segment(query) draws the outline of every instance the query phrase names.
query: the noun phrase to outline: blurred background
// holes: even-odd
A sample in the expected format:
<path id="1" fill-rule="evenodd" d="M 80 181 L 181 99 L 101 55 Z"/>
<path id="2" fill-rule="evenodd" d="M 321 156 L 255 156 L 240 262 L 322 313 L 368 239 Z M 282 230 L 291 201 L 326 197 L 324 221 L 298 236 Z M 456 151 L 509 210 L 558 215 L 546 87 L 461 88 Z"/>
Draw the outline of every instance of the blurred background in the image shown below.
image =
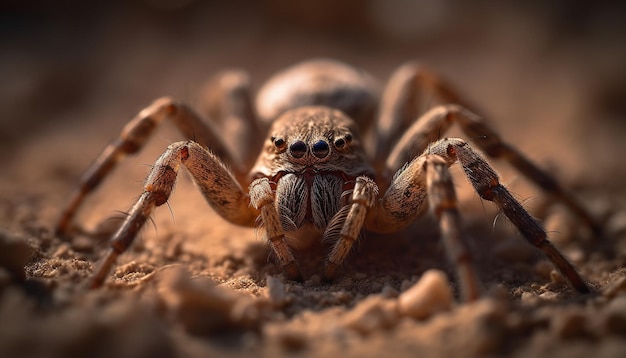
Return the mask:
<path id="1" fill-rule="evenodd" d="M 405 61 L 417 59 L 441 73 L 485 113 L 500 132 L 536 160 L 558 167 L 574 180 L 600 180 L 610 169 L 613 176 L 626 177 L 619 153 L 625 148 L 620 144 L 626 126 L 626 2 L 588 1 L 406 0 L 317 0 L 205 1 L 189 0 L 69 1 L 4 1 L 0 6 L 0 158 L 10 169 L 3 176 L 29 166 L 29 158 L 49 156 L 52 162 L 75 161 L 84 168 L 129 119 L 158 96 L 169 95 L 196 105 L 204 82 L 219 69 L 236 67 L 249 70 L 256 88 L 272 73 L 296 62 L 313 57 L 333 57 L 369 71 L 383 83 L 393 69 Z"/>

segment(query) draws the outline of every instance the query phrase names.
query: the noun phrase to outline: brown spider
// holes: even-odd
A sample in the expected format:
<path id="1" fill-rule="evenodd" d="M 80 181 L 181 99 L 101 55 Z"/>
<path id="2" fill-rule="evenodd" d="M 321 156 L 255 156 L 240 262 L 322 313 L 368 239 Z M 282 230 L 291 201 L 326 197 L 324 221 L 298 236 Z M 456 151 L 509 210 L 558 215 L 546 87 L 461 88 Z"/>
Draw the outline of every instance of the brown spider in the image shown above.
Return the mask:
<path id="1" fill-rule="evenodd" d="M 532 181 L 566 205 L 592 228 L 597 228 L 589 214 L 550 176 L 501 139 L 481 118 L 468 110 L 459 96 L 431 72 L 414 63 L 405 64 L 393 74 L 380 99 L 377 84 L 368 74 L 341 63 L 329 60 L 313 60 L 296 65 L 272 77 L 260 90 L 254 107 L 251 100 L 248 77 L 245 73 L 234 71 L 221 73 L 211 84 L 205 111 L 212 122 L 205 122 L 189 107 L 169 98 L 159 98 L 125 126 L 120 136 L 109 145 L 84 175 L 57 226 L 58 234 L 67 234 L 75 213 L 84 199 L 114 167 L 121 158 L 140 149 L 157 126 L 167 118 L 190 140 L 171 144 L 155 163 L 145 182 L 143 192 L 112 239 L 109 250 L 94 274 L 91 287 L 101 286 L 118 256 L 128 248 L 155 208 L 167 202 L 175 184 L 180 166 L 186 167 L 208 202 L 223 218 L 235 224 L 249 226 L 262 225 L 264 235 L 289 279 L 298 280 L 302 278 L 290 247 L 300 239 L 306 229 L 313 229 L 334 244 L 324 265 L 323 278 L 332 280 L 362 229 L 385 233 L 397 231 L 411 223 L 429 207 L 437 217 L 449 259 L 455 265 L 463 297 L 470 301 L 480 295 L 479 283 L 460 230 L 460 218 L 449 166 L 458 161 L 480 198 L 494 202 L 529 242 L 545 254 L 579 293 L 587 293 L 592 290 L 567 260 L 548 240 L 542 227 L 499 182 L 498 176 L 487 161 L 463 139 L 449 138 L 432 141 L 456 122 L 478 148 L 490 156 L 507 160 Z M 443 103 L 418 117 L 418 100 L 428 90 Z M 270 126 L 264 143 L 258 133 Z"/>

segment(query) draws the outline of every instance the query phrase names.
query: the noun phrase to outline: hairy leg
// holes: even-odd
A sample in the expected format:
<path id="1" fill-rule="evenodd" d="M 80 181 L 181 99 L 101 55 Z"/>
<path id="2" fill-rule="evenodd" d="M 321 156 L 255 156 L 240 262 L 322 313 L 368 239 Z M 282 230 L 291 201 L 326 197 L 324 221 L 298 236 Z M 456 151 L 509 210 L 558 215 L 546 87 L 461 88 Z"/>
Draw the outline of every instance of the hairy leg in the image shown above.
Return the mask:
<path id="1" fill-rule="evenodd" d="M 550 175 L 528 159 L 514 147 L 504 142 L 496 132 L 479 116 L 458 105 L 447 105 L 434 108 L 418 118 L 399 140 L 388 157 L 386 165 L 387 173 L 392 173 L 396 171 L 409 161 L 426 150 L 432 142 L 446 132 L 452 124 L 457 123 L 472 142 L 489 156 L 506 160 L 525 176 L 548 194 L 564 204 L 590 228 L 596 236 L 601 236 L 601 228 L 587 211 L 572 194 L 566 190 Z"/>
<path id="2" fill-rule="evenodd" d="M 325 239 L 331 238 L 334 234 L 336 224 L 341 225 L 338 237 L 326 261 L 324 272 L 323 276 L 325 280 L 332 280 L 335 276 L 337 270 L 341 265 L 350 251 L 362 228 L 366 218 L 368 210 L 374 206 L 376 198 L 378 194 L 378 188 L 373 180 L 366 176 L 356 177 L 356 181 L 351 198 L 351 203 L 340 210 L 331 221 L 324 234 Z M 337 223 L 333 222 L 338 219 Z"/>
<path id="3" fill-rule="evenodd" d="M 459 282 L 461 294 L 464 301 L 471 301 L 480 298 L 481 286 L 473 264 L 470 252 L 461 232 L 461 218 L 457 206 L 457 201 L 454 186 L 448 165 L 440 156 L 430 155 L 425 160 L 426 184 L 430 209 L 438 219 L 442 238 L 445 247 L 449 262 L 455 266 Z"/>
<path id="4" fill-rule="evenodd" d="M 64 207 L 56 227 L 57 234 L 66 235 L 70 229 L 73 218 L 87 196 L 99 186 L 103 179 L 107 177 L 121 160 L 128 155 L 137 153 L 145 144 L 159 124 L 166 120 L 172 121 L 185 137 L 192 138 L 203 145 L 210 147 L 213 153 L 234 167 L 235 174 L 239 177 L 243 177 L 246 171 L 245 167 L 236 165 L 230 152 L 210 122 L 204 122 L 192 109 L 185 105 L 177 102 L 170 98 L 160 98 L 143 110 L 124 127 L 119 137 L 109 144 L 80 179 L 80 183 L 71 196 L 68 204 Z"/>
<path id="5" fill-rule="evenodd" d="M 454 230 L 459 227 L 455 222 L 454 208 L 449 205 L 456 202 L 450 192 L 453 188 L 451 183 L 441 171 L 441 165 L 430 157 L 434 156 L 442 158 L 448 167 L 458 161 L 461 165 L 468 179 L 482 198 L 494 202 L 511 221 L 528 242 L 541 250 L 563 274 L 575 289 L 581 293 L 592 292 L 588 285 L 567 260 L 551 243 L 542 227 L 500 183 L 498 176 L 486 160 L 464 140 L 456 138 L 447 138 L 439 141 L 430 146 L 427 153 L 416 158 L 397 172 L 384 195 L 369 212 L 366 221 L 366 228 L 373 231 L 382 232 L 396 231 L 408 225 L 424 211 L 427 192 L 436 214 L 443 209 L 453 210 L 439 219 L 444 240 L 460 242 Z M 461 244 L 450 243 L 449 253 L 455 257 L 463 257 L 464 250 Z M 474 276 L 470 267 L 460 266 L 459 276 Z M 463 288 L 473 292 L 472 285 Z M 429 187 L 428 180 L 433 184 Z M 426 170 L 432 166 L 433 170 Z"/>
<path id="6" fill-rule="evenodd" d="M 579 293 L 590 293 L 591 289 L 585 281 L 578 273 L 574 267 L 553 245 L 547 238 L 547 234 L 540 224 L 533 218 L 499 181 L 498 175 L 485 159 L 464 140 L 456 138 L 448 138 L 435 143 L 430 150 L 433 154 L 443 157 L 449 165 L 456 161 L 460 163 L 468 179 L 476 191 L 483 199 L 494 202 L 498 207 L 516 227 L 528 242 L 542 251 L 552 262 L 555 266 Z"/>
<path id="7" fill-rule="evenodd" d="M 249 189 L 250 197 L 250 203 L 256 210 L 260 211 L 261 219 L 265 232 L 265 238 L 270 244 L 288 278 L 292 280 L 298 281 L 302 280 L 302 276 L 291 250 L 288 245 L 278 212 L 276 209 L 274 195 L 268 178 L 260 178 L 252 182 Z"/>
<path id="8" fill-rule="evenodd" d="M 117 257 L 128 249 L 143 226 L 155 208 L 166 203 L 174 188 L 180 166 L 185 166 L 191 174 L 194 181 L 214 210 L 227 220 L 240 225 L 253 226 L 259 212 L 251 207 L 248 195 L 244 192 L 234 176 L 217 157 L 199 144 L 191 141 L 173 143 L 156 161 L 144 184 L 144 191 L 132 208 L 121 226 L 110 241 L 110 248 L 95 271 L 90 286 L 94 288 L 101 286 L 116 261 Z"/>
<path id="9" fill-rule="evenodd" d="M 460 231 L 460 215 L 457 208 L 457 201 L 453 183 L 448 168 L 450 164 L 437 155 L 424 154 L 418 157 L 399 170 L 394 176 L 392 181 L 385 193 L 368 213 L 365 223 L 366 229 L 378 232 L 392 232 L 400 230 L 408 225 L 424 213 L 425 209 L 429 206 L 438 220 L 442 237 L 450 263 L 456 267 L 462 297 L 465 301 L 476 300 L 480 295 L 480 284 L 471 260 L 471 256 Z M 429 205 L 425 205 L 428 199 Z"/>
<path id="10" fill-rule="evenodd" d="M 257 119 L 252 102 L 249 76 L 245 71 L 237 70 L 227 70 L 219 73 L 209 81 L 203 92 L 203 100 L 201 104 L 201 109 L 213 123 L 219 126 L 222 137 L 227 139 L 224 143 L 229 149 L 233 156 L 236 163 L 240 163 L 244 168 L 252 167 L 261 147 L 263 138 L 259 133 L 264 133 L 267 128 Z"/>
<path id="11" fill-rule="evenodd" d="M 376 138 L 374 159 L 376 168 L 380 170 L 384 168 L 385 161 L 395 142 L 413 123 L 426 109 L 441 104 L 455 104 L 467 106 L 466 102 L 446 83 L 432 71 L 417 62 L 410 62 L 401 66 L 392 74 L 385 87 L 381 101 L 380 112 L 376 125 Z"/>

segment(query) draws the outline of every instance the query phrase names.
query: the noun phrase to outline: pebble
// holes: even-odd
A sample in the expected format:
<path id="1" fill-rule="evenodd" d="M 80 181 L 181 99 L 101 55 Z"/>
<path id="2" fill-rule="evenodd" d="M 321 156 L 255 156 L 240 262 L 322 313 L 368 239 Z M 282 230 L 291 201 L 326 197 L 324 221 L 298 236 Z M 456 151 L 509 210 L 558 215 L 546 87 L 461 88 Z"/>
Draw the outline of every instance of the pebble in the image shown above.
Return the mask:
<path id="1" fill-rule="evenodd" d="M 547 291 L 542 293 L 537 297 L 545 301 L 552 302 L 557 302 L 559 298 L 559 293 L 551 291 Z"/>
<path id="2" fill-rule="evenodd" d="M 564 278 L 560 272 L 558 270 L 554 269 L 550 272 L 550 279 L 552 283 L 557 283 L 559 284 L 564 283 L 566 282 Z"/>
<path id="3" fill-rule="evenodd" d="M 365 335 L 377 330 L 389 328 L 393 327 L 398 322 L 398 318 L 397 304 L 396 300 L 386 299 L 379 295 L 372 295 L 361 302 L 344 316 L 342 320 L 342 325 L 357 332 Z"/>
<path id="4" fill-rule="evenodd" d="M 520 300 L 522 304 L 529 305 L 533 305 L 538 304 L 539 300 L 538 296 L 531 292 L 523 292 L 521 295 Z"/>
<path id="5" fill-rule="evenodd" d="M 449 282 L 445 273 L 439 270 L 429 270 L 424 273 L 419 281 L 405 292 L 401 293 L 398 299 L 398 307 L 400 314 L 417 319 L 425 319 L 438 312 L 449 310 L 452 306 L 453 298 Z"/>

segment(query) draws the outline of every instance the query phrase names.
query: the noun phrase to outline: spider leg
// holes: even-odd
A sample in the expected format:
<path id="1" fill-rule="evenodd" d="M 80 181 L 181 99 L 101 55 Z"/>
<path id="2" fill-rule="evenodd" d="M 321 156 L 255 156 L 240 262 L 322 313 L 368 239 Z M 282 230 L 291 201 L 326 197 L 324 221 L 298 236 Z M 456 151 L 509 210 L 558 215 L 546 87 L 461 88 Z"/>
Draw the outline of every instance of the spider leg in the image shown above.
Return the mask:
<path id="1" fill-rule="evenodd" d="M 504 142 L 496 132 L 479 116 L 458 105 L 446 105 L 433 108 L 415 121 L 400 139 L 391 152 L 386 162 L 386 173 L 392 173 L 399 169 L 403 164 L 411 160 L 415 155 L 423 152 L 435 138 L 446 132 L 453 123 L 458 123 L 460 127 L 472 142 L 489 156 L 495 158 L 502 158 L 510 163 L 525 176 L 547 193 L 565 205 L 591 229 L 596 236 L 600 236 L 602 231 L 600 227 L 590 214 L 571 193 L 566 190 L 550 175 L 528 159 L 514 147 Z"/>
<path id="2" fill-rule="evenodd" d="M 439 220 L 446 251 L 451 262 L 456 265 L 462 293 L 465 301 L 476 300 L 480 294 L 480 285 L 466 245 L 460 233 L 460 215 L 456 206 L 457 202 L 451 177 L 448 170 L 448 164 L 438 156 L 429 155 L 421 157 L 409 165 L 404 172 L 409 173 L 413 178 L 404 176 L 396 181 L 396 185 L 392 185 L 383 199 L 377 202 L 378 188 L 373 180 L 365 176 L 357 178 L 350 206 L 339 236 L 326 262 L 324 277 L 327 281 L 335 277 L 336 271 L 350 251 L 364 224 L 369 227 L 374 223 L 380 224 L 377 231 L 394 231 L 411 222 L 419 215 L 424 207 L 424 196 L 426 192 L 421 185 L 426 184 L 431 207 Z M 396 221 L 388 219 L 395 214 L 399 214 Z M 398 200 L 400 195 L 405 200 Z M 413 196 L 414 200 L 406 197 Z M 376 222 L 374 218 L 381 220 Z"/>
<path id="3" fill-rule="evenodd" d="M 542 227 L 522 206 L 499 181 L 498 175 L 485 159 L 464 140 L 456 138 L 448 138 L 435 143 L 429 150 L 434 154 L 440 156 L 450 165 L 456 161 L 460 163 L 468 179 L 476 191 L 483 199 L 494 202 L 499 208 L 516 227 L 528 242 L 542 251 L 577 291 L 581 293 L 590 293 L 591 289 L 569 261 L 559 252 L 547 238 L 546 232 Z"/>
<path id="4" fill-rule="evenodd" d="M 101 286 L 119 255 L 126 251 L 155 208 L 166 203 L 174 188 L 180 166 L 185 166 L 208 202 L 221 216 L 235 224 L 253 226 L 258 212 L 249 205 L 249 196 L 244 192 L 234 176 L 217 157 L 199 144 L 191 141 L 173 143 L 156 161 L 144 184 L 144 190 L 123 223 L 110 241 L 110 248 L 93 275 L 90 287 L 95 288 Z"/>
<path id="5" fill-rule="evenodd" d="M 249 189 L 250 200 L 250 204 L 260 212 L 262 221 L 265 231 L 265 237 L 270 244 L 288 278 L 295 281 L 302 281 L 302 276 L 291 251 L 288 245 L 284 230 L 281 224 L 280 217 L 275 205 L 274 195 L 268 178 L 259 178 L 252 182 Z"/>
<path id="6" fill-rule="evenodd" d="M 460 287 L 461 295 L 465 301 L 472 301 L 480 298 L 481 286 L 473 264 L 470 252 L 461 232 L 461 217 L 457 205 L 457 201 L 454 186 L 448 165 L 443 158 L 436 155 L 428 155 L 425 160 L 426 180 L 427 192 L 430 209 L 438 219 L 442 238 L 449 262 L 455 265 Z"/>
<path id="7" fill-rule="evenodd" d="M 376 169 L 382 169 L 388 154 L 397 140 L 413 123 L 420 115 L 423 110 L 439 104 L 455 103 L 468 106 L 450 86 L 432 71 L 417 62 L 409 62 L 399 67 L 390 77 L 385 87 L 381 100 L 379 116 L 376 123 L 375 163 Z"/>
<path id="8" fill-rule="evenodd" d="M 377 232 L 395 232 L 407 226 L 423 213 L 425 209 L 429 206 L 438 219 L 443 241 L 449 261 L 455 265 L 460 285 L 461 295 L 465 301 L 476 300 L 480 295 L 481 287 L 475 271 L 469 251 L 460 231 L 460 218 L 454 186 L 448 168 L 450 164 L 437 155 L 423 154 L 415 159 L 399 170 L 394 176 L 391 183 L 383 196 L 368 213 L 365 224 L 366 229 Z M 428 199 L 429 205 L 425 204 Z"/>
<path id="9" fill-rule="evenodd" d="M 202 95 L 201 109 L 211 121 L 218 125 L 223 137 L 232 139 L 226 143 L 236 162 L 242 164 L 244 168 L 251 168 L 258 155 L 258 151 L 262 144 L 263 137 L 258 133 L 264 133 L 267 129 L 256 115 L 252 104 L 250 78 L 246 71 L 239 70 L 229 70 L 218 73 L 206 85 Z"/>
<path id="10" fill-rule="evenodd" d="M 369 212 L 365 225 L 367 229 L 378 232 L 396 231 L 406 226 L 422 213 L 426 206 L 425 201 L 428 193 L 431 207 L 439 218 L 441 231 L 451 260 L 457 264 L 459 277 L 463 283 L 464 296 L 470 298 L 477 293 L 478 285 L 473 284 L 475 275 L 469 261 L 469 257 L 458 233 L 458 220 L 456 212 L 456 200 L 453 195 L 454 190 L 446 169 L 442 169 L 440 160 L 432 159 L 432 156 L 442 158 L 448 167 L 458 161 L 461 165 L 468 179 L 482 198 L 494 202 L 511 221 L 528 242 L 541 250 L 579 293 L 590 293 L 591 289 L 570 263 L 551 243 L 542 227 L 500 183 L 498 176 L 485 159 L 464 140 L 456 138 L 449 138 L 438 141 L 429 147 L 428 154 L 417 157 L 397 172 L 385 194 Z"/>
<path id="11" fill-rule="evenodd" d="M 123 128 L 119 137 L 109 144 L 80 179 L 80 183 L 71 196 L 68 204 L 64 207 L 56 226 L 56 234 L 63 235 L 68 233 L 73 218 L 86 197 L 90 194 L 115 167 L 119 161 L 128 155 L 138 152 L 145 144 L 159 124 L 166 120 L 171 120 L 185 137 L 192 138 L 199 143 L 210 147 L 213 153 L 232 165 L 236 175 L 243 177 L 247 168 L 243 166 L 238 166 L 231 153 L 224 143 L 218 132 L 210 122 L 204 122 L 192 109 L 185 105 L 177 102 L 170 98 L 165 97 L 157 100 L 143 110 Z"/>
<path id="12" fill-rule="evenodd" d="M 368 210 L 374 206 L 376 198 L 378 194 L 378 188 L 375 182 L 368 177 L 364 176 L 356 177 L 356 182 L 352 192 L 351 203 L 346 209 L 348 211 L 340 231 L 339 236 L 332 249 L 326 261 L 323 277 L 328 281 L 334 278 L 337 270 L 343 262 L 350 251 L 362 228 L 366 218 Z M 332 224 L 326 229 L 325 236 L 326 238 L 334 228 Z"/>

